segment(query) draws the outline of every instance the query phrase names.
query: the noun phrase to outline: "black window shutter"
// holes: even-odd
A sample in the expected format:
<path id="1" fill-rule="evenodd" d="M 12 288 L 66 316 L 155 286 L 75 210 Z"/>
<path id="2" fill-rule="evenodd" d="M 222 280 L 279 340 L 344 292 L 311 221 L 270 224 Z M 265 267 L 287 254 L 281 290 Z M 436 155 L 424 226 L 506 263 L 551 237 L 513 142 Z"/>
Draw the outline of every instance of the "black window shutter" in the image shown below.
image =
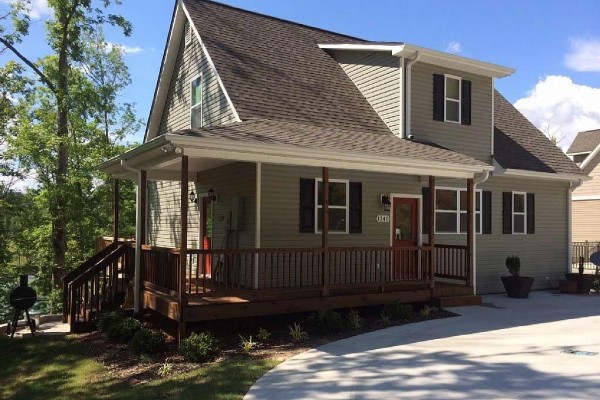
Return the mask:
<path id="1" fill-rule="evenodd" d="M 444 89 L 445 79 L 444 75 L 438 74 L 433 74 L 433 120 L 444 121 Z"/>
<path id="2" fill-rule="evenodd" d="M 310 179 L 300 178 L 300 204 L 299 211 L 300 209 L 299 222 L 299 231 L 302 233 L 315 233 L 315 179 Z"/>
<path id="3" fill-rule="evenodd" d="M 349 233 L 362 233 L 362 182 L 349 182 L 349 199 L 350 203 L 349 216 Z"/>
<path id="4" fill-rule="evenodd" d="M 461 89 L 461 125 L 471 125 L 471 81 L 467 80 L 462 80 Z"/>
<path id="5" fill-rule="evenodd" d="M 527 234 L 535 234 L 535 195 L 532 193 L 527 193 Z"/>
<path id="6" fill-rule="evenodd" d="M 431 200 L 430 191 L 430 187 L 422 187 L 422 202 L 423 200 L 422 208 L 423 212 L 422 221 L 422 230 L 423 234 L 430 234 L 430 218 L 431 214 L 430 210 L 430 198 Z"/>
<path id="7" fill-rule="evenodd" d="M 503 192 L 503 234 L 512 234 L 512 192 Z"/>
<path id="8" fill-rule="evenodd" d="M 491 191 L 482 191 L 482 234 L 492 234 L 492 195 Z"/>

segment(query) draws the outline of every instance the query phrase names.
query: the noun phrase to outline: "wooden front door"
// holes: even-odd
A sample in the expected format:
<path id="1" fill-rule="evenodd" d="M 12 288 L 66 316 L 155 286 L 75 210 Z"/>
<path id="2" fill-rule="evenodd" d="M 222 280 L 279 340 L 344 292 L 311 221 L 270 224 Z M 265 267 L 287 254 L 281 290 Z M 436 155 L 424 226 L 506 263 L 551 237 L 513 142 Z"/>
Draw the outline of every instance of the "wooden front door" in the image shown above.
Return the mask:
<path id="1" fill-rule="evenodd" d="M 418 251 L 407 249 L 418 246 L 418 237 L 419 231 L 418 227 L 419 207 L 419 200 L 416 198 L 393 197 L 392 212 L 392 245 L 395 249 L 399 249 L 394 251 L 394 263 L 393 274 L 396 279 L 404 280 L 415 279 L 418 274 Z"/>
<path id="2" fill-rule="evenodd" d="M 208 197 L 203 197 L 202 200 L 201 227 L 201 244 L 203 250 L 210 250 L 212 247 L 212 203 Z M 212 267 L 211 256 L 206 254 L 203 258 L 203 273 L 207 276 L 211 276 Z"/>

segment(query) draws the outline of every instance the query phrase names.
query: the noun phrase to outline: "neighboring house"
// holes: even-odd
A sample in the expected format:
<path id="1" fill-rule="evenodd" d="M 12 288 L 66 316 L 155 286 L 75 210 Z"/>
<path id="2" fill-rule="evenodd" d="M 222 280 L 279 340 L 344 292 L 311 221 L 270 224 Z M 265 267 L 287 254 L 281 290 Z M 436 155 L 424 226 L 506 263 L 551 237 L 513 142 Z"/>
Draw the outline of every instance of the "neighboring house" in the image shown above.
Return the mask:
<path id="1" fill-rule="evenodd" d="M 546 288 L 550 277 L 554 282 L 566 271 L 570 254 L 570 188 L 587 178 L 584 173 L 494 89 L 494 79 L 510 76 L 514 69 L 402 43 L 371 42 L 207 1 L 183 0 L 176 5 L 143 145 L 101 165 L 101 169 L 119 179 L 134 179 L 138 184 L 138 227 L 136 249 L 136 307 L 151 308 L 179 321 L 182 332 L 189 321 L 384 303 L 392 300 L 423 301 L 457 295 L 466 303 L 476 294 L 504 291 L 499 277 L 506 274 L 505 257 L 520 255 L 525 275 L 536 277 L 534 289 Z"/>
<path id="2" fill-rule="evenodd" d="M 573 241 L 578 242 L 591 241 L 596 242 L 600 241 L 600 133 L 600 129 L 579 132 L 568 150 L 567 155 L 587 174 L 592 177 L 592 180 L 587 181 L 575 189 L 574 188 L 572 199 L 572 229 Z"/>

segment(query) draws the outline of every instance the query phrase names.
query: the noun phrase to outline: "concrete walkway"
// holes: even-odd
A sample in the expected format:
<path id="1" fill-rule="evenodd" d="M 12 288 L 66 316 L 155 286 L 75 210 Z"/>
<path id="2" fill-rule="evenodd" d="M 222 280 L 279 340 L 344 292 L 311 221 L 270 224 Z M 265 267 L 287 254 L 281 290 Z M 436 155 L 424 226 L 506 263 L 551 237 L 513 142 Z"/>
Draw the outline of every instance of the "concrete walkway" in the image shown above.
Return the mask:
<path id="1" fill-rule="evenodd" d="M 263 377 L 250 389 L 245 399 L 414 399 L 501 399 L 513 398 L 600 399 L 600 355 L 570 355 L 571 350 L 600 352 L 600 296 L 561 295 L 545 292 L 535 292 L 527 299 L 511 299 L 503 295 L 484 296 L 484 306 L 450 309 L 461 317 L 429 321 L 386 329 L 335 342 L 298 355 L 281 364 Z"/>

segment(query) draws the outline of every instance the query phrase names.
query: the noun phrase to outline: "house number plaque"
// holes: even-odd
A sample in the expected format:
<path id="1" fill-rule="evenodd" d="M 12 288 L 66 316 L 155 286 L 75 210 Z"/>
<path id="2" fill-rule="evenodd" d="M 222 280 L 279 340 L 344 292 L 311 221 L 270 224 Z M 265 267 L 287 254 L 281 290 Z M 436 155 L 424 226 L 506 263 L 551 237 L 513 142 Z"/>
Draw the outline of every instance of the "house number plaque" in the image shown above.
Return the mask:
<path id="1" fill-rule="evenodd" d="M 388 215 L 377 215 L 376 217 L 376 221 L 380 223 L 385 223 L 390 222 L 390 216 Z"/>

